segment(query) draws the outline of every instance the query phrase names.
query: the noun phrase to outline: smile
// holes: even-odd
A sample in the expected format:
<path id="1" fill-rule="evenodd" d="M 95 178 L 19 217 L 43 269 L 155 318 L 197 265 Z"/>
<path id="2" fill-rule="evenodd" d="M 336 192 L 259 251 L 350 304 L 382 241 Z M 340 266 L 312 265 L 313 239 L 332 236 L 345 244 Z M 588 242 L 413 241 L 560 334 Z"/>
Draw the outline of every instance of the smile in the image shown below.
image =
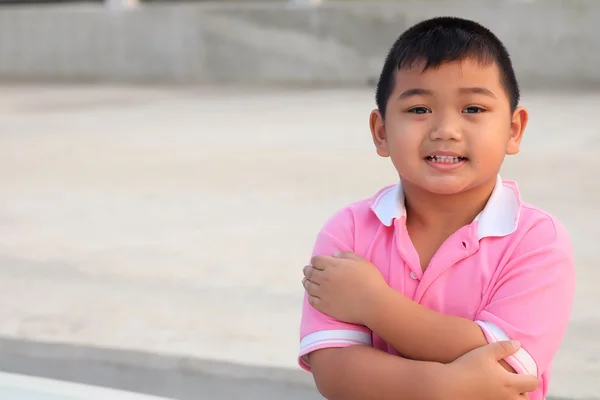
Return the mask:
<path id="1" fill-rule="evenodd" d="M 466 157 L 456 156 L 427 156 L 426 160 L 433 163 L 454 164 L 467 160 L 467 158 Z"/>

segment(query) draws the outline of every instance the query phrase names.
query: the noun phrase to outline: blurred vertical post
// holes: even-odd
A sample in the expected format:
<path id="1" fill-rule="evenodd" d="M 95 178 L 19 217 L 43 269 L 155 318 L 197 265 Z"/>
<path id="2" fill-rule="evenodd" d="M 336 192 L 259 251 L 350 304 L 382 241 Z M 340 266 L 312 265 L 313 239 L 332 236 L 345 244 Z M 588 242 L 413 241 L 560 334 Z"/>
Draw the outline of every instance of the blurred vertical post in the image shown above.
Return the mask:
<path id="1" fill-rule="evenodd" d="M 140 0 L 105 0 L 105 3 L 108 7 L 116 9 L 128 9 L 133 8 L 138 6 L 140 2 Z"/>

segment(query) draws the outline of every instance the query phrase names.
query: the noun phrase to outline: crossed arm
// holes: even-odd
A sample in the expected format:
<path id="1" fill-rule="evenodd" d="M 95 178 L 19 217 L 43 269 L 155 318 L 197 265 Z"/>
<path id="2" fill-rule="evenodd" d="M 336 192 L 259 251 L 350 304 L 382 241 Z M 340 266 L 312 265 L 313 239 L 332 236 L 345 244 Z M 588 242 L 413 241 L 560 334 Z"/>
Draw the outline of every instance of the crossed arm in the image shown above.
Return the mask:
<path id="1" fill-rule="evenodd" d="M 400 354 L 407 358 L 414 360 L 449 363 L 477 348 L 487 345 L 488 342 L 480 326 L 472 320 L 443 314 L 424 307 L 392 289 L 383 291 L 380 296 L 375 297 L 376 302 L 369 312 L 365 317 L 365 325 L 378 334 Z M 510 372 L 517 372 L 507 362 L 501 361 L 502 365 Z"/>
<path id="2" fill-rule="evenodd" d="M 425 399 L 452 398 L 448 395 L 453 392 L 456 380 L 448 379 L 449 369 L 444 366 L 474 349 L 484 346 L 488 343 L 480 327 L 472 321 L 435 312 L 423 307 L 390 289 L 377 298 L 380 303 L 375 303 L 370 307 L 372 311 L 364 321 L 366 327 L 377 333 L 404 357 L 398 357 L 368 346 L 350 346 L 342 348 L 325 348 L 312 353 L 308 357 L 317 386 L 323 395 L 328 399 L 361 400 L 371 399 L 394 400 L 402 393 L 402 398 L 418 400 Z M 507 362 L 501 359 L 500 363 L 509 371 L 516 372 Z M 404 322 L 411 321 L 410 325 Z"/>
<path id="3" fill-rule="evenodd" d="M 432 400 L 444 398 L 443 393 L 447 395 L 450 388 L 440 378 L 444 376 L 444 368 L 443 364 L 410 360 L 394 356 L 372 347 L 355 345 L 342 348 L 328 348 L 317 351 L 309 355 L 309 360 L 316 385 L 323 396 L 330 400 L 397 400 L 400 394 L 402 399 L 421 400 Z"/>
<path id="4" fill-rule="evenodd" d="M 450 381 L 443 376 L 449 371 L 441 367 L 491 342 L 507 339 L 519 339 L 524 347 L 515 354 L 499 362 L 507 371 L 540 376 L 546 370 L 559 345 L 567 325 L 574 288 L 573 260 L 568 250 L 552 245 L 543 247 L 530 247 L 507 266 L 507 273 L 498 283 L 490 303 L 477 318 L 500 328 L 500 336 L 483 328 L 476 322 L 463 318 L 441 314 L 421 306 L 385 285 L 375 284 L 381 277 L 377 268 L 348 252 L 340 257 L 316 256 L 311 264 L 317 264 L 310 280 L 304 281 L 307 292 L 302 322 L 320 326 L 322 330 L 357 330 L 364 332 L 374 331 L 403 357 L 397 357 L 366 346 L 351 346 L 349 341 L 313 347 L 308 361 L 320 390 L 328 399 L 396 399 L 401 392 L 406 399 L 435 399 Z M 329 263 L 327 268 L 318 270 L 319 258 Z M 334 241 L 330 248 L 339 246 L 339 241 Z M 553 310 L 551 317 L 546 310 Z"/>

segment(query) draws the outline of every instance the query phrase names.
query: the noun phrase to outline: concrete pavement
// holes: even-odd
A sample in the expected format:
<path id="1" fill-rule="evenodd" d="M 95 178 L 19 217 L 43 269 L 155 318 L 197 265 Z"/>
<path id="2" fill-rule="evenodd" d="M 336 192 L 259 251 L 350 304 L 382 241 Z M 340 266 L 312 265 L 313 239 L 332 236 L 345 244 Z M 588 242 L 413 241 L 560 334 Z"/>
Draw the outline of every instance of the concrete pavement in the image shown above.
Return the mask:
<path id="1" fill-rule="evenodd" d="M 0 335 L 23 342 L 68 343 L 83 346 L 140 351 L 177 358 L 194 358 L 295 371 L 301 297 L 301 266 L 306 262 L 317 230 L 332 212 L 396 180 L 390 163 L 375 156 L 368 133 L 367 116 L 373 105 L 373 90 L 267 90 L 245 87 L 164 88 L 77 86 L 4 86 L 0 100 L 0 291 L 8 301 L 0 302 Z M 599 93 L 526 93 L 523 102 L 532 113 L 521 155 L 508 160 L 502 175 L 519 181 L 524 199 L 557 215 L 572 233 L 578 266 L 578 291 L 570 329 L 555 363 L 552 394 L 579 399 L 600 397 L 600 321 L 596 240 L 600 235 L 600 184 Z"/>

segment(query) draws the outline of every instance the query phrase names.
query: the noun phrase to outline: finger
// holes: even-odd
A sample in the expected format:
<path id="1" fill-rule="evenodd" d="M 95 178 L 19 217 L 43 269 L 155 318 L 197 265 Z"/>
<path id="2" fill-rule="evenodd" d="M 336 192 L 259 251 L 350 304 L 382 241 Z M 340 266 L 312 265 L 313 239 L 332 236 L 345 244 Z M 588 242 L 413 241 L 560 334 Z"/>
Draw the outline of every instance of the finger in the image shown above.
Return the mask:
<path id="1" fill-rule="evenodd" d="M 314 283 L 318 284 L 322 283 L 325 277 L 326 271 L 317 269 L 311 266 L 306 266 L 303 271 L 306 278 Z"/>
<path id="2" fill-rule="evenodd" d="M 539 380 L 537 377 L 529 375 L 523 375 L 511 374 L 510 380 L 511 382 L 511 386 L 515 388 L 517 392 L 525 394 L 535 391 L 539 385 Z"/>
<path id="3" fill-rule="evenodd" d="M 306 278 L 315 283 L 321 283 L 324 277 L 325 272 L 324 270 L 320 270 L 310 265 L 308 265 L 303 268 L 303 273 Z"/>
<path id="4" fill-rule="evenodd" d="M 309 295 L 314 296 L 318 296 L 320 287 L 320 285 L 311 281 L 306 278 L 303 278 L 302 283 L 305 290 Z"/>
<path id="5" fill-rule="evenodd" d="M 345 251 L 343 252 L 338 252 L 334 254 L 333 255 L 334 258 L 348 259 L 352 260 L 361 261 L 363 260 L 363 258 L 352 252 Z"/>
<path id="6" fill-rule="evenodd" d="M 517 341 L 498 341 L 483 347 L 484 351 L 488 351 L 493 358 L 497 361 L 499 361 L 515 353 L 520 347 L 520 343 Z"/>
<path id="7" fill-rule="evenodd" d="M 319 307 L 320 303 L 320 299 L 319 298 L 315 296 L 310 296 L 309 294 L 308 299 L 308 301 L 310 305 L 316 308 Z"/>
<path id="8" fill-rule="evenodd" d="M 311 265 L 307 265 L 303 267 L 303 274 L 305 278 L 310 279 L 313 271 L 313 267 Z"/>
<path id="9" fill-rule="evenodd" d="M 317 269 L 322 270 L 331 265 L 336 261 L 333 257 L 322 255 L 318 255 L 311 258 L 311 260 L 310 265 Z"/>

